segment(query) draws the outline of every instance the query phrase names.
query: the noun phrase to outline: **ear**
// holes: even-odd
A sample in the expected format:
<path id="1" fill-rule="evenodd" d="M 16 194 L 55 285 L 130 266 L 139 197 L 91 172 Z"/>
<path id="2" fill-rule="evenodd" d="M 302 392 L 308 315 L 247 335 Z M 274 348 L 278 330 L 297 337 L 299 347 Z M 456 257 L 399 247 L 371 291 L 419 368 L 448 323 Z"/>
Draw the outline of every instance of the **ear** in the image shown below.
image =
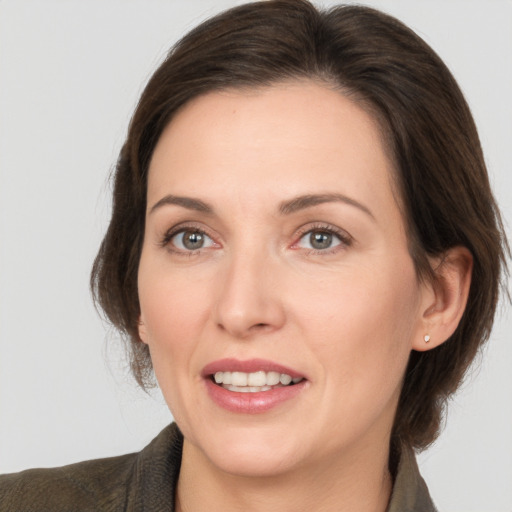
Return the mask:
<path id="1" fill-rule="evenodd" d="M 147 344 L 147 330 L 141 314 L 138 319 L 138 332 L 140 340 L 144 343 Z"/>
<path id="2" fill-rule="evenodd" d="M 426 284 L 425 297 L 422 307 L 422 316 L 421 321 L 424 331 L 422 335 L 414 338 L 412 349 L 419 351 L 424 351 L 432 349 L 444 343 L 455 331 L 465 310 L 470 288 L 473 263 L 473 258 L 468 248 L 458 246 L 450 249 L 440 257 L 431 262 L 434 274 L 432 282 Z"/>

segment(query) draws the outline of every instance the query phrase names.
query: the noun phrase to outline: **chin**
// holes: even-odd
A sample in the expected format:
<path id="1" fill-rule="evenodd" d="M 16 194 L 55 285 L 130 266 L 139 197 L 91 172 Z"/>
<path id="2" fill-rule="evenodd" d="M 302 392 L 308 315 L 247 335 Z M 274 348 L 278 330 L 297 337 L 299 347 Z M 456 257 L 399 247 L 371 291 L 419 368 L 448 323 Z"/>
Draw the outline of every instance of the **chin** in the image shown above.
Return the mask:
<path id="1" fill-rule="evenodd" d="M 226 473 L 243 477 L 258 478 L 275 477 L 288 472 L 292 470 L 294 465 L 293 455 L 288 453 L 272 451 L 261 447 L 248 450 L 241 446 L 239 450 L 228 450 L 218 454 L 214 453 L 209 461 L 218 468 Z"/>
<path id="2" fill-rule="evenodd" d="M 294 442 L 291 435 L 283 442 L 283 431 L 281 427 L 277 433 L 274 429 L 251 426 L 250 428 L 226 427 L 220 432 L 216 431 L 209 431 L 202 436 L 187 437 L 191 443 L 213 466 L 229 474 L 247 477 L 271 477 L 290 471 L 304 455 L 299 456 L 304 447 L 304 442 Z"/>

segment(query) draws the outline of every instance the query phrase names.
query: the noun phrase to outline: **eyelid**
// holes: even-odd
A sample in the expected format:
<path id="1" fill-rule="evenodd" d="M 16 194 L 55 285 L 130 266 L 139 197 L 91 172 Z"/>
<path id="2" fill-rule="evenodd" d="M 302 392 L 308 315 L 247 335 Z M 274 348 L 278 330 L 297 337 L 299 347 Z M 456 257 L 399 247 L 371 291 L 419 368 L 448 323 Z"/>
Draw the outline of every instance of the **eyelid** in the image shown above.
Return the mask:
<path id="1" fill-rule="evenodd" d="M 301 239 L 308 233 L 315 231 L 323 231 L 331 233 L 337 237 L 342 243 L 332 248 L 333 250 L 340 246 L 347 247 L 353 244 L 354 239 L 347 231 L 329 223 L 323 222 L 313 222 L 305 225 L 298 229 L 294 236 L 294 240 L 290 247 L 293 249 L 299 249 L 298 244 Z M 194 221 L 183 221 L 165 231 L 159 238 L 158 244 L 162 247 L 168 248 L 172 238 L 181 232 L 189 230 L 193 230 L 202 233 L 211 239 L 214 243 L 214 248 L 218 248 L 222 246 L 218 241 L 218 237 L 202 224 Z M 187 251 L 183 251 L 176 247 L 173 247 L 173 252 L 190 255 L 206 249 L 210 249 L 210 247 Z M 329 249 L 318 250 L 312 249 L 310 251 L 324 254 L 329 252 Z"/>
<path id="2" fill-rule="evenodd" d="M 210 230 L 200 223 L 194 222 L 181 222 L 165 231 L 163 235 L 159 236 L 159 245 L 170 250 L 169 246 L 173 237 L 182 232 L 187 231 L 195 231 L 203 234 L 213 241 L 215 247 L 220 247 L 221 245 L 216 239 L 217 237 L 210 232 Z M 172 251 L 181 254 L 193 254 L 203 250 L 209 249 L 209 247 L 192 250 L 184 251 L 174 246 L 173 247 Z"/>
<path id="3" fill-rule="evenodd" d="M 352 245 L 354 241 L 354 239 L 347 231 L 329 223 L 321 222 L 314 222 L 301 227 L 297 232 L 294 238 L 294 242 L 292 243 L 291 248 L 298 249 L 298 244 L 305 235 L 313 231 L 324 231 L 333 234 L 341 241 L 341 245 L 346 247 Z M 315 251 L 325 253 L 330 249 L 325 249 Z"/>

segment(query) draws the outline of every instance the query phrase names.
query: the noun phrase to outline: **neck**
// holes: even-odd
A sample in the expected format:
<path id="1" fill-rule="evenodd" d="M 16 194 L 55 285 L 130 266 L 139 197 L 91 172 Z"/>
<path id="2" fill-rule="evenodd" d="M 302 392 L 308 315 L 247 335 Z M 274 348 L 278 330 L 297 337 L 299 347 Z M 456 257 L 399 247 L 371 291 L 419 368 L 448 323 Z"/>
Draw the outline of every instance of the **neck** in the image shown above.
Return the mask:
<path id="1" fill-rule="evenodd" d="M 353 455 L 346 454 L 318 464 L 268 476 L 243 476 L 227 473 L 214 466 L 201 451 L 185 440 L 184 444 L 182 464 L 177 488 L 176 503 L 176 512 L 226 512 L 242 510 L 249 512 L 280 512 L 284 510 L 325 512 L 335 510 L 341 512 L 384 512 L 388 504 L 392 488 L 392 479 L 388 469 L 389 449 L 378 450 L 361 449 Z"/>

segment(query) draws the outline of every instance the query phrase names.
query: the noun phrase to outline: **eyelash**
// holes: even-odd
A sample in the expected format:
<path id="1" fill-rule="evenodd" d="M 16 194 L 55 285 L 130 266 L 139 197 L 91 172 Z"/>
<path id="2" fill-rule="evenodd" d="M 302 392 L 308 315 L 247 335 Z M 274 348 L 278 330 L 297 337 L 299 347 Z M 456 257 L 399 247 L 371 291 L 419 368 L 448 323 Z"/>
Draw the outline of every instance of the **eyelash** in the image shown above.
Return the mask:
<path id="1" fill-rule="evenodd" d="M 321 223 L 310 225 L 304 227 L 299 230 L 291 247 L 293 249 L 299 249 L 298 244 L 305 236 L 315 231 L 330 234 L 336 237 L 341 243 L 330 248 L 324 249 L 311 249 L 307 250 L 307 255 L 325 255 L 332 254 L 351 246 L 353 242 L 353 238 L 345 231 L 329 224 Z M 198 255 L 202 252 L 203 248 L 185 251 L 175 247 L 170 243 L 174 236 L 187 231 L 192 231 L 206 236 L 215 242 L 213 236 L 208 233 L 204 228 L 193 224 L 185 225 L 181 224 L 168 230 L 163 236 L 159 244 L 162 247 L 175 254 L 188 257 Z"/>
<path id="2" fill-rule="evenodd" d="M 173 246 L 170 242 L 178 234 L 189 231 L 204 235 L 214 241 L 214 237 L 209 234 L 208 231 L 203 228 L 193 224 L 181 224 L 168 230 L 164 235 L 159 243 L 160 246 L 177 255 L 189 257 L 191 256 L 198 255 L 202 252 L 203 248 L 195 250 L 190 250 L 186 251 Z"/>
<path id="3" fill-rule="evenodd" d="M 330 248 L 319 250 L 321 249 L 309 249 L 307 252 L 308 255 L 327 255 L 336 253 L 345 248 L 350 247 L 353 243 L 353 239 L 347 232 L 329 224 L 321 223 L 310 225 L 301 228 L 297 235 L 296 242 L 293 243 L 292 248 L 297 248 L 300 241 L 307 235 L 316 231 L 317 232 L 326 233 L 335 236 L 341 243 Z"/>

